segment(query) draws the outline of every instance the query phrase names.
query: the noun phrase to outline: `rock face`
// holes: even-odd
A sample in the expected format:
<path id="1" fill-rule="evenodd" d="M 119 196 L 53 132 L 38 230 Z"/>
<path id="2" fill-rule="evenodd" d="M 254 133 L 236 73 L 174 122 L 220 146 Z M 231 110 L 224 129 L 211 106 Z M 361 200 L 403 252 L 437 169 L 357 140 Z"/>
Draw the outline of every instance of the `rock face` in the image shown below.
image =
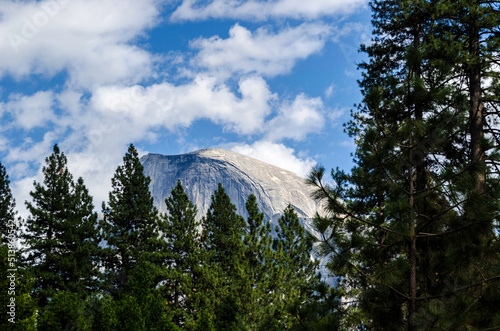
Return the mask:
<path id="1" fill-rule="evenodd" d="M 290 204 L 294 207 L 307 230 L 310 230 L 310 220 L 314 215 L 317 209 L 316 203 L 310 198 L 311 188 L 305 184 L 305 180 L 294 173 L 249 157 L 231 151 L 220 149 L 204 149 L 195 152 L 179 155 L 171 155 L 149 154 L 141 158 L 145 174 L 151 178 L 150 189 L 154 198 L 155 204 L 161 212 L 166 212 L 165 198 L 169 196 L 176 183 L 180 179 L 187 194 L 191 200 L 198 208 L 198 219 L 205 215 L 210 205 L 213 192 L 217 189 L 218 183 L 222 184 L 240 214 L 246 216 L 245 202 L 250 194 L 255 194 L 260 209 L 265 215 L 265 219 L 271 221 L 274 228 L 284 209 Z"/>

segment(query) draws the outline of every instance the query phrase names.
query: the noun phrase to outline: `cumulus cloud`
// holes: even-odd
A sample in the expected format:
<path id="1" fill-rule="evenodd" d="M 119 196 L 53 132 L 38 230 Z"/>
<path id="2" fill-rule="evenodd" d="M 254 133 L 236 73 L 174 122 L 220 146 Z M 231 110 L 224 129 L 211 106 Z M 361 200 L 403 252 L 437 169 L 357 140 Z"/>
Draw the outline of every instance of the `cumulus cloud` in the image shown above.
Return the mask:
<path id="1" fill-rule="evenodd" d="M 270 103 L 274 97 L 264 80 L 259 77 L 245 77 L 240 79 L 238 92 L 241 96 L 237 96 L 227 85 L 218 83 L 216 78 L 206 76 L 199 76 L 193 81 L 183 85 L 174 85 L 167 82 L 153 85 L 145 88 L 139 86 L 129 87 L 110 86 L 101 88 L 95 91 L 91 101 L 92 107 L 105 116 L 127 117 L 138 127 L 150 126 L 162 126 L 172 130 L 178 127 L 187 127 L 194 121 L 200 119 L 208 119 L 223 126 L 228 130 L 245 135 L 259 132 L 264 125 L 264 120 L 272 111 Z"/>
<path id="2" fill-rule="evenodd" d="M 293 172 L 305 178 L 316 163 L 312 158 L 300 158 L 295 155 L 295 150 L 279 143 L 275 143 L 267 141 L 257 141 L 252 144 L 238 143 L 230 144 L 226 146 L 233 151 L 244 155 L 258 159 L 265 162 Z"/>
<path id="3" fill-rule="evenodd" d="M 98 119 L 107 118 L 113 125 L 122 127 L 130 125 L 137 131 L 146 131 L 155 127 L 164 127 L 171 131 L 184 127 L 188 127 L 196 120 L 207 119 L 223 127 L 227 130 L 242 135 L 263 134 L 268 141 L 280 141 L 284 139 L 303 140 L 308 134 L 320 131 L 325 122 L 325 109 L 321 98 L 313 98 L 301 93 L 292 100 L 277 101 L 277 96 L 270 91 L 268 86 L 262 78 L 253 76 L 241 78 L 239 82 L 239 96 L 226 85 L 218 83 L 216 78 L 208 76 L 199 76 L 185 85 L 175 85 L 168 83 L 155 84 L 145 88 L 140 86 L 127 87 L 113 86 L 104 87 L 96 90 L 90 101 L 90 107 L 96 111 Z M 268 119 L 273 113 L 273 117 Z"/>
<path id="4" fill-rule="evenodd" d="M 228 39 L 223 39 L 217 36 L 206 39 L 202 38 L 191 41 L 191 47 L 200 51 L 191 61 L 194 66 L 206 69 L 212 72 L 218 72 L 224 75 L 256 73 L 260 75 L 273 76 L 289 72 L 298 60 L 306 58 L 322 49 L 332 30 L 328 25 L 317 23 L 305 23 L 296 27 L 283 29 L 276 33 L 262 27 L 253 32 L 237 24 L 231 27 Z"/>
<path id="5" fill-rule="evenodd" d="M 66 70 L 69 75 L 70 83 L 74 85 L 89 88 L 103 84 L 122 82 L 134 83 L 149 75 L 154 59 L 152 54 L 130 43 L 158 21 L 158 0 L 134 1 L 130 0 L 45 0 L 43 1 L 0 1 L 0 51 L 3 55 L 0 59 L 0 77 L 10 75 L 18 79 L 26 78 L 31 74 L 50 76 Z"/>
<path id="6" fill-rule="evenodd" d="M 307 1 L 299 0 L 269 0 L 265 1 L 259 0 L 240 1 L 226 0 L 214 0 L 209 2 L 198 0 L 183 0 L 182 4 L 178 7 L 170 18 L 175 21 L 186 20 L 204 20 L 210 18 L 224 18 L 241 19 L 261 21 L 274 18 L 314 19 L 326 16 L 349 14 L 368 2 L 365 0 L 312 0 Z"/>
<path id="7" fill-rule="evenodd" d="M 46 132 L 42 137 L 41 141 L 37 142 L 32 141 L 30 138 L 26 138 L 23 144 L 16 146 L 10 146 L 5 160 L 8 162 L 26 163 L 37 162 L 37 163 L 42 162 L 48 154 L 48 151 L 52 150 L 52 146 L 56 143 L 59 135 L 56 129 L 55 131 Z M 20 165 L 22 171 L 15 171 L 10 173 L 14 177 L 21 177 L 27 173 L 23 171 L 27 165 Z"/>
<path id="8" fill-rule="evenodd" d="M 52 108 L 53 104 L 53 96 L 51 91 L 41 91 L 29 96 L 17 94 L 10 95 L 9 100 L 3 107 L 6 111 L 10 112 L 15 121 L 15 125 L 20 128 L 27 130 L 43 126 L 55 118 Z"/>
<path id="9" fill-rule="evenodd" d="M 321 98 L 311 98 L 303 94 L 299 94 L 292 102 L 286 101 L 282 103 L 278 110 L 278 114 L 266 124 L 267 129 L 266 140 L 277 141 L 284 139 L 302 140 L 310 133 L 319 132 L 324 125 L 325 120 L 324 115 L 324 106 Z"/>

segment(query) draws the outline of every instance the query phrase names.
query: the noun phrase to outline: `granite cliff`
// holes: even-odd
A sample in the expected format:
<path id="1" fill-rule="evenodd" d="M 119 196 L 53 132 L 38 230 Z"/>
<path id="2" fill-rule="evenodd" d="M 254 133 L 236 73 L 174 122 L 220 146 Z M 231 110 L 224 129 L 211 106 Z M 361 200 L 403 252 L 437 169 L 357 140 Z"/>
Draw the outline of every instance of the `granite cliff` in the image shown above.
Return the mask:
<path id="1" fill-rule="evenodd" d="M 151 178 L 150 189 L 154 198 L 155 204 L 161 212 L 166 212 L 165 198 L 169 196 L 178 179 L 181 179 L 186 192 L 198 209 L 198 218 L 202 217 L 210 207 L 211 196 L 220 182 L 242 216 L 246 216 L 245 203 L 249 195 L 253 193 L 256 197 L 260 209 L 265 215 L 265 219 L 271 221 L 274 229 L 278 219 L 288 204 L 292 204 L 307 230 L 310 230 L 310 220 L 314 215 L 317 209 L 316 203 L 310 198 L 311 188 L 305 184 L 305 180 L 294 173 L 252 158 L 231 151 L 220 149 L 204 149 L 195 152 L 179 155 L 171 155 L 149 154 L 141 158 L 145 174 Z"/>

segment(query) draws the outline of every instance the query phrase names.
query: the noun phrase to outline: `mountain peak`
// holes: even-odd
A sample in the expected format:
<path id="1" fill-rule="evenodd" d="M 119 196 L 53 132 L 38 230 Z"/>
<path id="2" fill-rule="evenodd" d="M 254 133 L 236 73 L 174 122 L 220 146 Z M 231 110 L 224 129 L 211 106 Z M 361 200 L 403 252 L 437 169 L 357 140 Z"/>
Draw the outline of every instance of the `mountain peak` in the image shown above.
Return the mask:
<path id="1" fill-rule="evenodd" d="M 152 156 L 175 157 L 180 157 L 190 155 L 195 155 L 202 158 L 212 159 L 230 163 L 234 165 L 243 170 L 243 169 L 250 170 L 249 167 L 276 168 L 275 171 L 282 171 L 290 173 L 290 175 L 297 176 L 294 172 L 272 165 L 260 160 L 229 150 L 218 148 L 206 148 L 184 154 L 174 155 L 166 155 L 151 153 L 148 154 L 148 156 Z"/>
<path id="2" fill-rule="evenodd" d="M 165 199 L 169 196 L 178 179 L 181 180 L 187 194 L 191 200 L 198 208 L 198 220 L 204 215 L 210 206 L 211 197 L 220 182 L 240 214 L 246 216 L 245 203 L 251 193 L 255 195 L 260 209 L 265 215 L 265 220 L 273 222 L 273 229 L 283 211 L 289 204 L 293 206 L 307 228 L 317 209 L 316 203 L 311 198 L 312 189 L 306 185 L 305 180 L 292 172 L 235 152 L 223 149 L 209 148 L 178 155 L 149 154 L 141 158 L 145 174 L 151 178 L 150 188 L 156 205 L 162 213 L 166 211 Z"/>

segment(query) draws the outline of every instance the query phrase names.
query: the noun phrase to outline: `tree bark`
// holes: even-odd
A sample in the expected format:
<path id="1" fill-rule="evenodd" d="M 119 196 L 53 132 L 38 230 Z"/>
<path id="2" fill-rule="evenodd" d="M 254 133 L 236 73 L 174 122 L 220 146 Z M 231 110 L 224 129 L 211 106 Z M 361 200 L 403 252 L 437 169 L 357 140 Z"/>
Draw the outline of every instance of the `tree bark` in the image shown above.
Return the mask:
<path id="1" fill-rule="evenodd" d="M 470 161 L 473 168 L 473 175 L 475 179 L 475 191 L 479 194 L 484 192 L 486 179 L 485 176 L 485 152 L 482 143 L 484 132 L 484 119 L 482 98 L 481 75 L 480 52 L 480 37 L 478 21 L 475 17 L 477 15 L 471 15 L 469 26 L 469 51 L 472 61 L 469 65 L 469 98 L 470 104 L 469 115 L 470 125 L 469 129 L 470 137 Z M 479 6 L 479 2 L 477 0 L 474 5 Z"/>

